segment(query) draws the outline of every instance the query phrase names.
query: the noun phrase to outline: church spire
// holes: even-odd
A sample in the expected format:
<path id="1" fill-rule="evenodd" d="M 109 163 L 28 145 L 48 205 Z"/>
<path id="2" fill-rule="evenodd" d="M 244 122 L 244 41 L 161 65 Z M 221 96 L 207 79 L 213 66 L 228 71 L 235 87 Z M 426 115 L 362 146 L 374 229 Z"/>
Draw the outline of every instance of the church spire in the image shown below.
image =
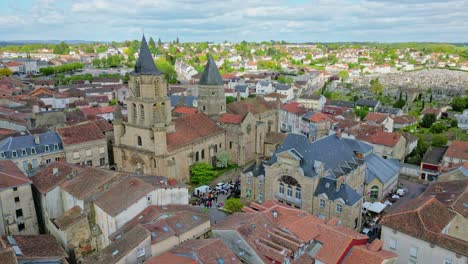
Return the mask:
<path id="1" fill-rule="evenodd" d="M 133 73 L 135 74 L 152 75 L 160 75 L 161 73 L 157 68 L 155 64 L 147 43 L 144 35 L 143 35 L 138 59 L 135 65 Z"/>
<path id="2" fill-rule="evenodd" d="M 208 60 L 199 82 L 200 85 L 222 85 L 224 84 L 221 76 L 214 60 L 210 53 L 209 55 L 208 53 L 207 57 Z"/>

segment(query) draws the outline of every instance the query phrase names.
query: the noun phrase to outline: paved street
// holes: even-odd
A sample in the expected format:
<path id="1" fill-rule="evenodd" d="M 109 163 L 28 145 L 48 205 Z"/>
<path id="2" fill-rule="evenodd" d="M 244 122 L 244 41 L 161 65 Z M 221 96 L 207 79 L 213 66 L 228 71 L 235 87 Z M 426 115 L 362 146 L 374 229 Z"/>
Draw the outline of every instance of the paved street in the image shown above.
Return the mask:
<path id="1" fill-rule="evenodd" d="M 221 221 L 229 215 L 223 211 L 219 210 L 215 204 L 214 203 L 213 207 L 208 209 L 208 212 L 210 216 L 211 222 L 213 224 L 219 223 Z M 221 203 L 225 204 L 226 198 L 230 195 L 228 194 L 225 195 L 221 194 L 218 197 L 218 202 L 216 203 Z M 203 206 L 194 206 L 200 208 L 200 210 L 204 210 L 206 208 Z"/>
<path id="2" fill-rule="evenodd" d="M 427 186 L 427 185 L 414 182 L 404 179 L 400 178 L 400 182 L 402 185 L 402 187 L 407 189 L 408 193 L 404 196 L 400 198 L 400 199 L 387 209 L 385 210 L 387 213 L 395 210 L 401 206 L 407 203 L 408 201 L 413 200 L 426 190 Z"/>

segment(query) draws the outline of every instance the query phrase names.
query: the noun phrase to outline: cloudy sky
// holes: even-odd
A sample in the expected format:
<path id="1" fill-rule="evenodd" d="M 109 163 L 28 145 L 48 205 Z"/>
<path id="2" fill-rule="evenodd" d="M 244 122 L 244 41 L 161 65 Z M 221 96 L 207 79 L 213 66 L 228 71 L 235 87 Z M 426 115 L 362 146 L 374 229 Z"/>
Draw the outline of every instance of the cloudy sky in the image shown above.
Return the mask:
<path id="1" fill-rule="evenodd" d="M 143 30 L 147 36 L 159 37 L 163 40 L 174 40 L 178 35 L 181 41 L 242 41 L 283 40 L 298 42 L 320 41 L 324 42 L 347 41 L 367 41 L 390 42 L 416 41 L 455 42 L 468 42 L 468 0 L 280 0 L 83 0 L 0 0 L 0 40 L 48 40 L 52 39 L 65 40 L 87 40 L 118 41 L 130 39 L 139 39 Z"/>

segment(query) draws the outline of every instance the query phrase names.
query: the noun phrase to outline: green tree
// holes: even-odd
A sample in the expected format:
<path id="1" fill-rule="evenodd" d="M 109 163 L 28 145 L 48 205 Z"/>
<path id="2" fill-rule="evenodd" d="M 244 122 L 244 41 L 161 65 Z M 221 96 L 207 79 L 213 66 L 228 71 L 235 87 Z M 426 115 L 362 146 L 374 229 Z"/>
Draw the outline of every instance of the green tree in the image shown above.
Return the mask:
<path id="1" fill-rule="evenodd" d="M 228 152 L 224 151 L 220 151 L 216 156 L 216 167 L 219 168 L 224 168 L 228 167 L 231 161 L 231 156 Z"/>
<path id="2" fill-rule="evenodd" d="M 447 128 L 444 124 L 440 123 L 434 123 L 430 128 L 430 132 L 432 133 L 439 134 L 445 131 Z"/>
<path id="3" fill-rule="evenodd" d="M 425 114 L 421 122 L 421 126 L 425 128 L 430 128 L 432 125 L 436 120 L 436 118 L 435 114 Z"/>
<path id="4" fill-rule="evenodd" d="M 92 65 L 95 67 L 99 68 L 101 65 L 101 60 L 98 58 L 96 58 L 92 60 Z"/>
<path id="5" fill-rule="evenodd" d="M 370 85 L 371 83 L 370 91 L 376 95 L 377 95 L 383 92 L 383 87 L 381 83 L 380 83 L 378 78 L 371 80 Z"/>
<path id="6" fill-rule="evenodd" d="M 340 71 L 337 76 L 340 77 L 341 81 L 344 83 L 345 80 L 349 78 L 349 72 L 347 71 Z"/>
<path id="7" fill-rule="evenodd" d="M 293 77 L 290 76 L 280 75 L 277 80 L 282 83 L 287 84 L 292 84 L 294 81 Z"/>
<path id="8" fill-rule="evenodd" d="M 403 99 L 400 99 L 396 101 L 393 105 L 394 108 L 400 108 L 400 109 L 404 107 L 406 103 Z"/>
<path id="9" fill-rule="evenodd" d="M 13 75 L 13 72 L 8 68 L 0 68 L 0 78 L 5 76 L 9 76 Z"/>
<path id="10" fill-rule="evenodd" d="M 113 99 L 109 101 L 109 106 L 113 106 L 117 104 L 117 99 L 113 98 Z"/>
<path id="11" fill-rule="evenodd" d="M 173 84 L 177 82 L 177 74 L 173 65 L 163 58 L 157 58 L 155 62 L 157 68 L 165 74 L 168 81 L 168 82 Z"/>
<path id="12" fill-rule="evenodd" d="M 228 104 L 232 103 L 236 101 L 235 97 L 231 96 L 226 96 L 226 104 Z"/>
<path id="13" fill-rule="evenodd" d="M 464 110 L 466 108 L 468 108 L 468 97 L 466 98 L 457 97 L 453 99 L 451 103 L 452 108 L 454 111 L 458 111 L 460 112 Z"/>
<path id="14" fill-rule="evenodd" d="M 452 127 L 458 127 L 458 121 L 456 119 L 452 119 L 454 120 L 451 120 L 450 125 Z"/>
<path id="15" fill-rule="evenodd" d="M 53 52 L 54 54 L 65 55 L 69 53 L 69 47 L 66 43 L 62 41 L 54 47 Z"/>
<path id="16" fill-rule="evenodd" d="M 213 178 L 216 177 L 217 173 L 216 172 L 212 166 L 206 163 L 197 163 L 190 168 L 191 180 L 190 178 L 191 182 L 197 185 L 202 185 L 210 183 Z"/>
<path id="17" fill-rule="evenodd" d="M 241 199 L 235 198 L 231 198 L 227 200 L 224 206 L 224 209 L 232 213 L 238 212 L 242 211 L 242 209 L 244 206 L 240 200 Z"/>
<path id="18" fill-rule="evenodd" d="M 442 147 L 446 146 L 448 140 L 446 136 L 435 134 L 437 135 L 433 135 L 432 139 L 432 143 L 431 145 L 435 147 Z"/>

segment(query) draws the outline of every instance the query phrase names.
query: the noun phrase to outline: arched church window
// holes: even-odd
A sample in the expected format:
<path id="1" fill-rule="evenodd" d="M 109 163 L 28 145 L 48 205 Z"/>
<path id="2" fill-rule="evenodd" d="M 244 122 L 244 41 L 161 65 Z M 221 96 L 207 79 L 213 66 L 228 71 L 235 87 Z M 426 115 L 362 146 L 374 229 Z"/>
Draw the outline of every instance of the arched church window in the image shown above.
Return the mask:
<path id="1" fill-rule="evenodd" d="M 137 116 L 137 107 L 135 103 L 132 104 L 132 110 L 133 118 L 136 122 Z"/>
<path id="2" fill-rule="evenodd" d="M 141 121 L 144 121 L 145 117 L 145 112 L 144 105 L 140 105 L 140 115 Z"/>
<path id="3" fill-rule="evenodd" d="M 202 160 L 205 159 L 205 153 L 204 148 L 201 152 L 201 158 Z"/>
<path id="4" fill-rule="evenodd" d="M 138 146 L 142 146 L 142 140 L 141 136 L 138 136 L 137 138 L 137 142 Z"/>
<path id="5" fill-rule="evenodd" d="M 199 154 L 198 150 L 195 154 L 195 161 L 198 162 L 199 160 Z"/>

